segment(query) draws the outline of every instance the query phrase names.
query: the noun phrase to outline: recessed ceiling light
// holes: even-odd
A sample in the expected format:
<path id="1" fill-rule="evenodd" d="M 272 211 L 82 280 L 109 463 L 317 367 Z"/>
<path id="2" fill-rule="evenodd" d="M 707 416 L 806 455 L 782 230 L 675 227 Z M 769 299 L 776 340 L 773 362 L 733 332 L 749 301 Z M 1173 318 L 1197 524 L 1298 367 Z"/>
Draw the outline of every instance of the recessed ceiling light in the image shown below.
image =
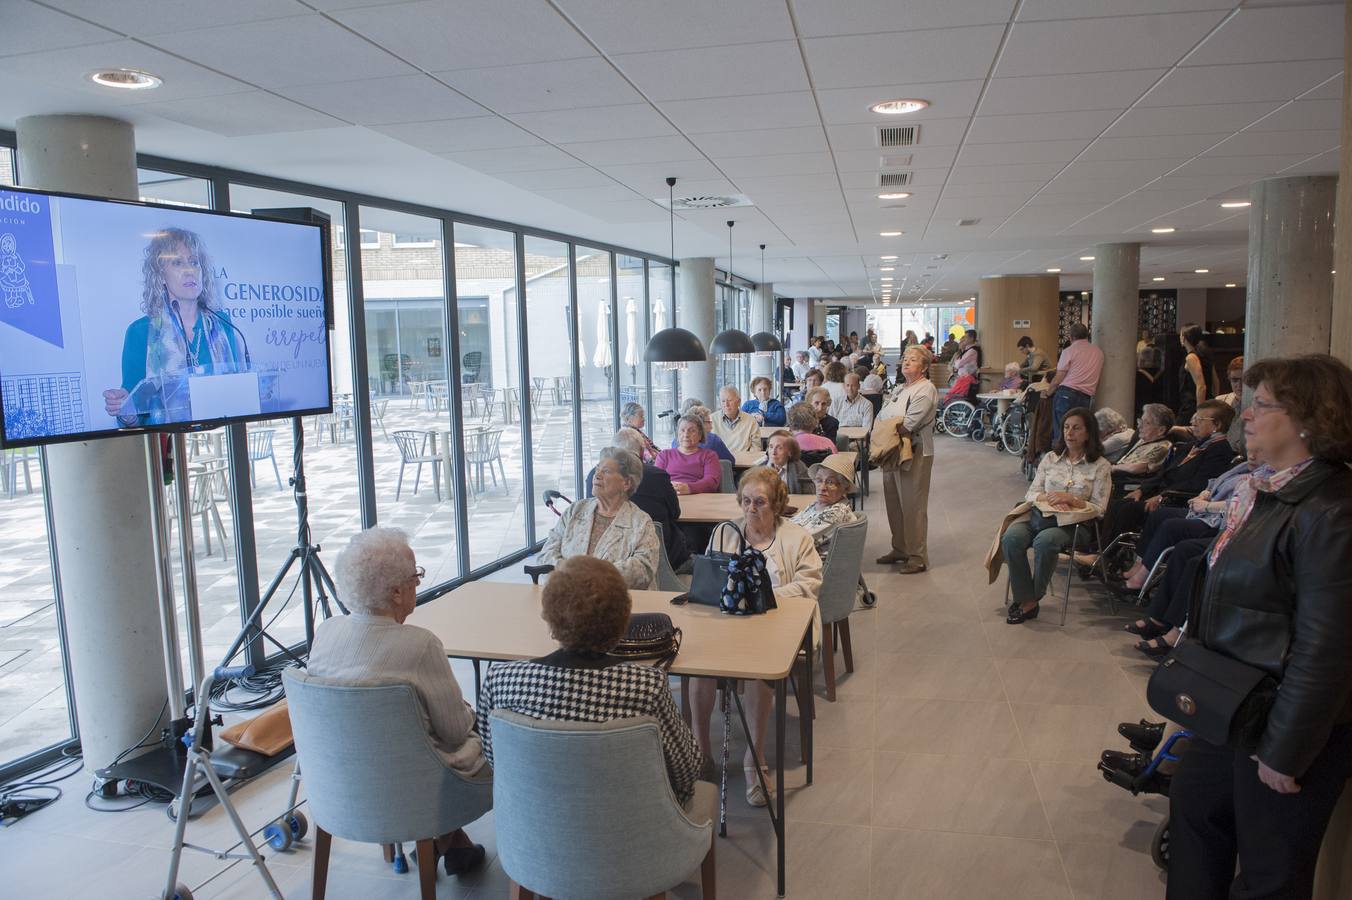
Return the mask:
<path id="1" fill-rule="evenodd" d="M 87 76 L 94 83 L 111 88 L 127 90 L 141 90 L 157 88 L 163 83 L 161 78 L 150 73 L 135 69 L 124 68 L 94 71 Z"/>
<path id="2" fill-rule="evenodd" d="M 1227 288 L 1233 288 L 1237 287 L 1236 283 L 1226 283 L 1225 286 Z"/>
<path id="3" fill-rule="evenodd" d="M 1251 201 L 1237 200 L 1233 201 L 1224 201 L 1219 205 L 1223 208 L 1230 209 L 1246 208 L 1251 206 Z"/>
<path id="4" fill-rule="evenodd" d="M 975 302 L 977 298 L 974 296 L 973 296 L 969 298 L 970 303 L 971 302 Z"/>
<path id="5" fill-rule="evenodd" d="M 1151 232 L 1157 234 L 1166 234 L 1173 233 L 1177 230 L 1171 226 L 1152 227 Z"/>
<path id="6" fill-rule="evenodd" d="M 1050 267 L 1045 270 L 1049 273 L 1060 273 L 1062 270 L 1058 267 Z"/>
<path id="7" fill-rule="evenodd" d="M 1152 277 L 1152 281 L 1157 282 L 1161 282 L 1165 281 L 1165 278 L 1161 276 Z"/>
<path id="8" fill-rule="evenodd" d="M 877 198 L 881 200 L 899 200 L 911 197 L 911 192 L 886 192 L 877 194 Z"/>
<path id="9" fill-rule="evenodd" d="M 895 255 L 884 255 L 879 257 L 882 260 L 896 260 L 898 257 Z"/>
<path id="10" fill-rule="evenodd" d="M 879 233 L 880 236 L 885 237 L 890 237 L 901 236 L 904 232 L 898 230 L 896 231 L 883 231 Z"/>
<path id="11" fill-rule="evenodd" d="M 1082 297 L 1090 295 L 1088 291 L 1081 291 L 1081 295 Z"/>
<path id="12" fill-rule="evenodd" d="M 890 282 L 894 280 L 892 276 L 884 276 L 880 278 L 880 281 L 885 282 Z"/>
<path id="13" fill-rule="evenodd" d="M 1096 258 L 1092 256 L 1080 256 L 1079 259 L 1081 261 L 1092 261 Z"/>
<path id="14" fill-rule="evenodd" d="M 1194 270 L 1194 274 L 1207 274 L 1211 271 L 1207 268 L 1199 268 Z"/>
<path id="15" fill-rule="evenodd" d="M 886 272 L 890 272 L 895 271 L 895 266 L 884 266 L 880 267 L 880 271 Z"/>
<path id="16" fill-rule="evenodd" d="M 930 104 L 927 100 L 906 98 L 908 99 L 896 99 L 883 101 L 872 105 L 869 109 L 873 112 L 886 115 L 897 115 L 915 112 L 927 108 Z"/>

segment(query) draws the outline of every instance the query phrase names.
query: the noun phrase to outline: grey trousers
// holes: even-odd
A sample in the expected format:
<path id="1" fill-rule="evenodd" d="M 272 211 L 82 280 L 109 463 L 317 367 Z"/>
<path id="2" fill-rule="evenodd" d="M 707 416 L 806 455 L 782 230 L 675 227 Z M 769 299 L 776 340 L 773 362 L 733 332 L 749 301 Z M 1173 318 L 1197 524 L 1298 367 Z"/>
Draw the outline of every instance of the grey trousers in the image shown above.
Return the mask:
<path id="1" fill-rule="evenodd" d="M 886 469 L 882 470 L 887 517 L 892 537 L 892 551 L 907 564 L 928 566 L 927 539 L 928 514 L 927 509 L 933 460 L 933 456 L 915 456 L 907 469 Z"/>

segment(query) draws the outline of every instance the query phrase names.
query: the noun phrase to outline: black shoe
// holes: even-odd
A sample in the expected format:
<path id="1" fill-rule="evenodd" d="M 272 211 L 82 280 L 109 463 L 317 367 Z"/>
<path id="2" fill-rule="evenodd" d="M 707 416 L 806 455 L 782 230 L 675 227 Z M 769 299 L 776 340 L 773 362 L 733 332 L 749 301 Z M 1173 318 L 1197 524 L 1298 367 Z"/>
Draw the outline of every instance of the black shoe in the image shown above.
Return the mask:
<path id="1" fill-rule="evenodd" d="M 1006 620 L 1007 624 L 1021 624 L 1027 621 L 1037 618 L 1040 611 L 1040 603 L 1035 605 L 1030 611 L 1024 611 L 1021 605 L 1017 605 L 1011 608 Z"/>
<path id="2" fill-rule="evenodd" d="M 1133 750 L 1143 754 L 1153 753 L 1162 740 L 1166 726 L 1165 722 L 1153 723 L 1143 719 L 1138 723 L 1122 722 L 1117 727 L 1118 733 L 1128 739 Z"/>
<path id="3" fill-rule="evenodd" d="M 1134 777 L 1145 771 L 1151 761 L 1150 757 L 1140 753 L 1128 753 L 1119 751 L 1105 750 L 1101 755 L 1100 762 L 1104 766 Z"/>
<path id="4" fill-rule="evenodd" d="M 446 852 L 444 858 L 444 867 L 447 874 L 451 876 L 459 876 L 470 872 L 480 867 L 486 858 L 486 852 L 483 845 L 476 844 L 470 847 L 453 847 Z"/>

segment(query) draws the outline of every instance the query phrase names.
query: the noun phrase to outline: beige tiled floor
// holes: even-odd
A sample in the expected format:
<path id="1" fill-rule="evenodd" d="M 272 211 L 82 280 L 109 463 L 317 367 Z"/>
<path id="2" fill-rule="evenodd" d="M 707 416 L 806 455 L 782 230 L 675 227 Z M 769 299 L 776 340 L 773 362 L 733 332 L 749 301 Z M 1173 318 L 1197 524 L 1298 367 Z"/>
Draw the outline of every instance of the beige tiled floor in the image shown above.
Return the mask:
<path id="1" fill-rule="evenodd" d="M 878 608 L 851 616 L 856 672 L 841 677 L 836 703 L 825 703 L 819 686 L 814 785 L 807 788 L 798 758 L 796 710 L 789 708 L 787 785 L 789 896 L 806 898 L 1125 899 L 1162 897 L 1164 881 L 1148 855 L 1150 839 L 1165 810 L 1162 800 L 1134 798 L 1104 782 L 1094 766 L 1102 748 L 1122 746 L 1115 723 L 1148 714 L 1142 694 L 1148 667 L 1131 652 L 1104 600 L 1074 580 L 1068 623 L 1060 627 L 1059 604 L 1026 626 L 1006 626 L 1002 614 L 1003 580 L 989 586 L 981 563 L 995 524 L 1024 488 L 1014 459 L 968 442 L 941 437 L 931 496 L 931 571 L 906 578 L 871 563 L 888 542 L 880 492 L 868 499 L 871 527 L 865 577 L 879 596 Z M 157 807 L 116 815 L 89 813 L 82 804 L 84 776 L 70 781 L 63 801 L 0 833 L 0 867 L 7 897 L 156 897 L 168 862 L 172 826 Z M 774 897 L 774 840 L 766 818 L 745 805 L 740 767 L 730 773 L 728 838 L 718 843 L 719 894 L 736 899 Z M 416 898 L 416 879 L 392 874 L 375 848 L 336 842 L 329 885 L 331 898 Z M 201 898 L 252 898 L 266 895 L 249 866 L 186 856 L 184 878 Z M 496 857 L 491 814 L 469 830 L 488 846 L 491 864 L 475 878 L 439 881 L 439 897 L 506 897 L 506 877 Z M 247 824 L 259 828 L 280 811 L 286 792 L 288 771 L 276 771 L 235 793 Z M 305 847 L 285 855 L 266 854 L 282 889 L 290 897 L 308 896 L 310 851 Z M 192 822 L 189 834 L 199 844 L 221 844 L 229 829 L 217 809 Z M 699 898 L 698 884 L 689 881 L 674 890 L 682 900 Z"/>

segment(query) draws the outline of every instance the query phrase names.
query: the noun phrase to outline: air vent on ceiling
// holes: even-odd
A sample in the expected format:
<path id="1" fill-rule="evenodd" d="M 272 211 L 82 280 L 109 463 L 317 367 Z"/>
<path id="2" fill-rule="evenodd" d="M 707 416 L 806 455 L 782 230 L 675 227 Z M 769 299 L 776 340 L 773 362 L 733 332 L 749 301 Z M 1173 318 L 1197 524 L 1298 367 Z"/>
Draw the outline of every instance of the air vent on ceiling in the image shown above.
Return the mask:
<path id="1" fill-rule="evenodd" d="M 911 184 L 912 176 L 912 172 L 881 172 L 879 175 L 879 186 L 884 187 L 899 187 Z"/>
<path id="2" fill-rule="evenodd" d="M 979 223 L 982 220 L 979 218 L 965 218 L 958 220 L 957 225 L 963 227 L 973 226 Z"/>
<path id="3" fill-rule="evenodd" d="M 879 168 L 883 170 L 889 170 L 902 169 L 911 165 L 912 159 L 912 154 L 905 154 L 903 155 L 887 155 L 880 157 L 880 163 Z"/>
<path id="4" fill-rule="evenodd" d="M 711 210 L 735 207 L 746 207 L 754 205 L 749 197 L 742 195 L 697 195 L 693 196 L 675 197 L 671 207 L 676 210 Z M 664 207 L 668 205 L 668 198 L 653 198 L 655 202 Z"/>
<path id="5" fill-rule="evenodd" d="M 882 126 L 877 129 L 878 143 L 880 147 L 902 147 L 915 145 L 918 141 L 919 131 L 919 125 L 906 125 L 902 126 Z"/>

